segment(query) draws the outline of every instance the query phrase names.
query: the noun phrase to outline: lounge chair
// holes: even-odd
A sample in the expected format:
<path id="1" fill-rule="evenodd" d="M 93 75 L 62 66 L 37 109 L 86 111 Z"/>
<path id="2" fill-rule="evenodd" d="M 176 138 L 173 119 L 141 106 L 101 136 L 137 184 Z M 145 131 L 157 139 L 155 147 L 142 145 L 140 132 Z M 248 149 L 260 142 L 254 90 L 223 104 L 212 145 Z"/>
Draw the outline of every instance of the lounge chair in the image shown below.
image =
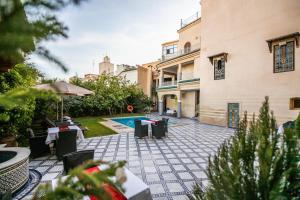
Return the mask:
<path id="1" fill-rule="evenodd" d="M 48 135 L 42 134 L 33 134 L 35 133 L 31 130 L 33 129 L 27 129 L 27 131 L 29 135 L 29 143 L 31 154 L 29 155 L 33 158 L 41 157 L 50 154 L 50 150 L 49 146 L 45 144 L 45 143 L 47 136 Z"/>
<path id="2" fill-rule="evenodd" d="M 76 141 L 77 135 L 77 130 L 70 130 L 68 131 L 60 132 L 58 133 L 58 137 L 56 140 L 56 153 L 58 160 L 62 160 L 63 156 L 63 155 L 77 151 L 77 145 Z"/>
<path id="3" fill-rule="evenodd" d="M 165 133 L 165 121 L 161 120 L 159 122 L 158 120 L 155 124 L 151 124 L 152 132 L 152 137 L 154 136 L 155 138 L 160 139 L 161 139 L 161 138 L 166 136 Z"/>
<path id="4" fill-rule="evenodd" d="M 165 113 L 165 115 L 175 117 L 177 116 L 177 114 L 176 110 L 167 109 Z"/>
<path id="5" fill-rule="evenodd" d="M 141 120 L 136 120 L 134 121 L 135 125 L 135 129 L 134 136 L 140 138 L 147 136 L 148 136 L 148 125 L 146 124 L 147 125 L 142 125 Z"/>
<path id="6" fill-rule="evenodd" d="M 69 171 L 70 170 L 82 164 L 86 161 L 89 160 L 93 160 L 94 156 L 94 150 L 85 150 L 83 151 L 76 152 L 65 154 L 63 157 L 63 162 L 65 173 L 67 174 Z"/>

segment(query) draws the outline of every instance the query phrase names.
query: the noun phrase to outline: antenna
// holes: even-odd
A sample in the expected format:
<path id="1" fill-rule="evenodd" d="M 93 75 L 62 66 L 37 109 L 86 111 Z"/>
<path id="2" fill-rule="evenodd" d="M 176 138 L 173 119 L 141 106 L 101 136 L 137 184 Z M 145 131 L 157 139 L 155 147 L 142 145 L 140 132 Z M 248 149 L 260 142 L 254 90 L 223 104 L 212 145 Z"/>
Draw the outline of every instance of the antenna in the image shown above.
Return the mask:
<path id="1" fill-rule="evenodd" d="M 92 72 L 94 73 L 95 60 L 93 58 L 92 65 Z"/>

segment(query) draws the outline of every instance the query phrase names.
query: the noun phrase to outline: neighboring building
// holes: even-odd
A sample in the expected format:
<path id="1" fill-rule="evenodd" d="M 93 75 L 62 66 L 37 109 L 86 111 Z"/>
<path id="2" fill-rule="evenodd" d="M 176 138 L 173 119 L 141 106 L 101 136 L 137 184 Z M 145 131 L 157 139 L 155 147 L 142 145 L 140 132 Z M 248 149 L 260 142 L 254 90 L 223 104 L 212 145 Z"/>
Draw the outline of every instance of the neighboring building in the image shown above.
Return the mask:
<path id="1" fill-rule="evenodd" d="M 300 50 L 299 46 L 300 18 L 300 4 L 298 0 L 290 0 L 286 1 L 278 0 L 259 0 L 245 1 L 235 0 L 217 1 L 201 0 L 202 9 L 201 26 L 201 46 L 199 70 L 200 80 L 200 122 L 231 127 L 236 127 L 239 118 L 246 110 L 251 118 L 254 112 L 257 116 L 265 96 L 269 96 L 270 100 L 270 106 L 279 124 L 290 120 L 294 120 L 299 113 L 300 109 Z"/>
<path id="2" fill-rule="evenodd" d="M 118 65 L 117 66 L 117 71 L 116 75 L 125 77 L 129 82 L 133 84 L 137 84 L 143 91 L 147 95 L 148 87 L 150 87 L 148 81 L 148 69 L 141 66 Z"/>
<path id="3" fill-rule="evenodd" d="M 125 75 L 129 74 L 127 78 L 131 83 L 136 83 L 137 81 L 137 76 L 135 75 L 136 73 L 137 66 L 132 66 L 125 64 L 119 64 L 117 65 L 116 66 L 116 70 L 114 74 L 117 76 L 122 75 L 124 76 Z"/>
<path id="4" fill-rule="evenodd" d="M 93 81 L 98 79 L 99 77 L 99 75 L 97 74 L 85 74 L 83 79 L 81 80 L 84 82 L 89 81 Z"/>
<path id="5" fill-rule="evenodd" d="M 181 20 L 181 28 L 177 31 L 179 35 L 179 40 L 168 42 L 162 44 L 162 57 L 161 62 L 157 65 L 159 73 L 159 81 L 157 91 L 159 102 L 159 113 L 162 114 L 170 110 L 175 110 L 177 114 L 177 117 L 197 117 L 199 112 L 199 91 L 200 87 L 199 83 L 200 79 L 199 71 L 200 51 L 200 38 L 201 20 L 198 15 L 197 13 L 186 20 Z"/>
<path id="6" fill-rule="evenodd" d="M 157 86 L 158 88 L 159 74 L 157 70 L 157 66 L 160 61 L 155 61 L 153 62 L 142 64 L 142 67 L 147 70 L 147 75 L 143 77 L 142 76 L 143 80 L 145 86 L 143 90 L 146 95 L 151 98 L 151 99 L 153 103 L 153 110 L 156 111 L 158 110 L 158 98 L 156 90 Z"/>
<path id="7" fill-rule="evenodd" d="M 110 62 L 110 58 L 107 56 L 106 55 L 103 59 L 103 61 L 99 63 L 99 75 L 104 74 L 102 73 L 110 74 L 114 74 L 114 64 Z"/>
<path id="8" fill-rule="evenodd" d="M 99 75 L 95 74 L 86 74 L 85 73 L 84 78 L 81 78 L 77 76 L 78 75 L 69 78 L 69 82 L 71 82 L 77 79 L 81 80 L 82 82 L 93 81 L 98 79 Z"/>

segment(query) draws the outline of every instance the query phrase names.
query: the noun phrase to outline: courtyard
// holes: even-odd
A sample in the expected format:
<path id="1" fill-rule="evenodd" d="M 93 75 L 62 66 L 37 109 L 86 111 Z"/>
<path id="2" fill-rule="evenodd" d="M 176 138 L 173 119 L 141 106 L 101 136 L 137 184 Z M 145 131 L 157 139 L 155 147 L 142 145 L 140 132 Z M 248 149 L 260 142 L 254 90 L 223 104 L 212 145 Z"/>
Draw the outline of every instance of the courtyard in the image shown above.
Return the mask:
<path id="1" fill-rule="evenodd" d="M 207 179 L 204 170 L 208 163 L 208 156 L 214 153 L 222 142 L 233 134 L 233 129 L 203 124 L 191 119 L 181 119 L 171 118 L 170 122 L 168 137 L 158 140 L 150 138 L 138 139 L 134 137 L 133 128 L 131 132 L 125 129 L 116 135 L 90 138 L 84 140 L 78 143 L 78 151 L 82 150 L 91 149 L 95 149 L 94 159 L 98 159 L 106 161 L 110 161 L 127 160 L 126 167 L 132 172 L 146 183 L 150 188 L 153 199 L 171 199 L 175 200 L 180 199 L 187 199 L 187 194 L 190 194 L 194 183 L 202 181 L 206 185 Z M 47 182 L 59 177 L 63 172 L 63 165 L 62 161 L 57 161 L 56 156 L 48 156 L 29 161 L 30 168 L 39 171 L 42 175 L 41 182 Z M 160 116 L 154 114 L 146 116 L 153 119 L 159 119 Z"/>

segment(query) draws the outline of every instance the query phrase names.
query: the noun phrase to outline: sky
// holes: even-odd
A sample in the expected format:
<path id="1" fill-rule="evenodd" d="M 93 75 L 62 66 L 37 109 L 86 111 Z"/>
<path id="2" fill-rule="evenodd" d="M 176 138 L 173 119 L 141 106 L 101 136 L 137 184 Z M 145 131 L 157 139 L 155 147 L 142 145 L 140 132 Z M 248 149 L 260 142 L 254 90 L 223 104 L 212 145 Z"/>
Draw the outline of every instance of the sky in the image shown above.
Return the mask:
<path id="1" fill-rule="evenodd" d="M 36 56 L 32 56 L 29 61 L 35 63 L 38 69 L 49 78 L 67 79 L 72 76 L 77 75 L 81 77 L 85 74 L 90 73 L 98 73 L 98 64 L 102 61 L 103 56 L 107 55 L 111 58 L 111 62 L 115 64 L 127 64 L 132 65 L 141 64 L 158 60 L 161 55 L 161 44 L 165 42 L 178 39 L 177 31 L 180 25 L 180 18 L 187 18 L 200 10 L 199 0 L 89 0 L 78 7 L 70 6 L 59 13 L 58 17 L 62 21 L 69 27 L 69 39 L 60 39 L 54 42 L 45 43 L 45 46 L 68 67 L 69 71 L 65 73 L 58 67 Z"/>

